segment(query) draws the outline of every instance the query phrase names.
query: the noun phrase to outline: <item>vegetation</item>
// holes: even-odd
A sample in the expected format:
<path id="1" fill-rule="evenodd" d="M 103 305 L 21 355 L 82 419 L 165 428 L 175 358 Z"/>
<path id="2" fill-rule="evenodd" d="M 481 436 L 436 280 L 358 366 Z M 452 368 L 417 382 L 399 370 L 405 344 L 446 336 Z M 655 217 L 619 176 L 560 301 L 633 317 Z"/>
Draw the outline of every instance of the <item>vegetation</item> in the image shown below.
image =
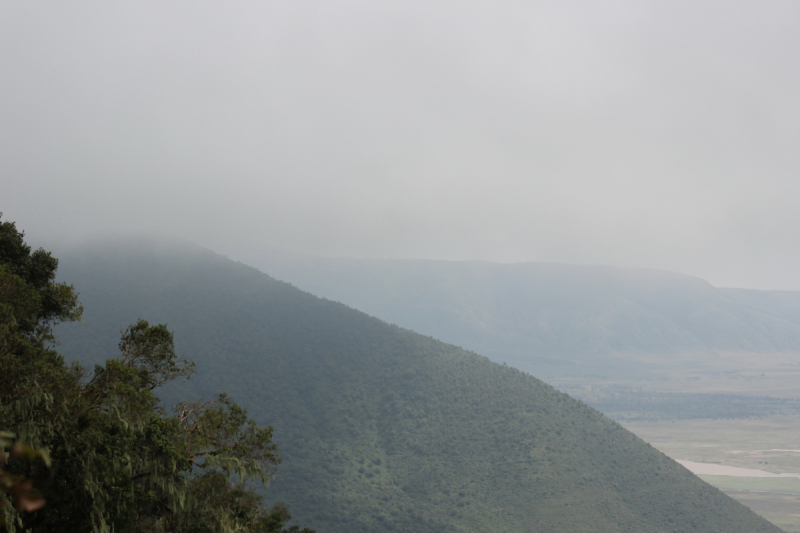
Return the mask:
<path id="1" fill-rule="evenodd" d="M 91 372 L 75 361 L 69 366 L 53 348 L 53 325 L 65 321 L 75 321 L 83 313 L 72 286 L 54 282 L 58 261 L 42 249 L 31 252 L 13 223 L 1 222 L 0 229 L 0 427 L 10 431 L 3 433 L 0 475 L 3 526 L 7 531 L 58 532 L 218 532 L 229 531 L 270 532 L 299 530 L 284 527 L 290 516 L 285 504 L 266 511 L 261 504 L 262 497 L 244 484 L 247 478 L 267 482 L 279 461 L 271 427 L 261 428 L 247 416 L 247 411 L 222 394 L 210 401 L 181 401 L 169 414 L 153 391 L 166 383 L 190 376 L 195 366 L 175 353 L 172 333 L 166 327 L 138 320 L 122 332 L 118 357 L 96 365 Z"/>
<path id="2" fill-rule="evenodd" d="M 257 267 L 318 296 L 337 300 L 387 321 L 479 353 L 542 378 L 618 421 L 673 420 L 688 418 L 748 418 L 800 412 L 800 401 L 775 396 L 795 396 L 800 360 L 800 291 L 767 291 L 717 288 L 698 278 L 658 270 L 541 263 L 506 264 L 446 261 L 350 259 L 292 256 L 274 252 L 257 258 Z M 764 371 L 770 378 L 757 378 Z M 781 384 L 772 378 L 780 374 Z"/>
<path id="3" fill-rule="evenodd" d="M 268 501 L 291 500 L 296 517 L 313 528 L 331 533 L 484 531 L 501 532 L 778 532 L 776 528 L 712 487 L 595 410 L 520 371 L 490 362 L 486 358 L 383 322 L 335 302 L 319 299 L 245 266 L 203 250 L 167 243 L 127 242 L 84 249 L 67 257 L 61 267 L 65 277 L 78 285 L 87 310 L 81 323 L 58 326 L 63 350 L 68 356 L 98 359 L 115 341 L 111 333 L 140 315 L 171 324 L 178 337 L 178 350 L 193 354 L 199 369 L 191 381 L 167 384 L 161 396 L 170 399 L 213 395 L 224 390 L 233 391 L 249 405 L 255 421 L 273 426 L 275 439 L 281 443 L 282 466 L 265 495 Z"/>
<path id="4" fill-rule="evenodd" d="M 0 436 L 0 477 L 0 490 L 3 494 L 0 498 L 0 510 L 13 502 L 13 506 L 17 511 L 30 512 L 39 509 L 45 504 L 44 500 L 33 488 L 32 481 L 19 474 L 15 474 L 7 468 L 8 463 L 21 460 L 31 461 L 41 459 L 48 468 L 50 466 L 48 450 L 37 450 L 21 442 L 13 442 L 15 435 L 4 431 Z M 0 517 L 0 526 L 5 527 L 9 525 L 6 518 L 9 513 L 3 513 Z M 8 449 L 8 454 L 4 451 Z"/>

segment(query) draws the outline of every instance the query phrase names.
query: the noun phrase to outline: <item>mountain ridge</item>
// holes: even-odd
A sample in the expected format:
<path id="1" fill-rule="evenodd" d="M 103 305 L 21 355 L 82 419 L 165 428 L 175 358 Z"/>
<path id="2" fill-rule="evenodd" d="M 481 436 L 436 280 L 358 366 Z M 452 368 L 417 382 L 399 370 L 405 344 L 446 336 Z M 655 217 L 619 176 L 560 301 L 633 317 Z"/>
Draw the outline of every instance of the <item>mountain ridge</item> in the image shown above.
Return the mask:
<path id="1" fill-rule="evenodd" d="M 697 277 L 653 269 L 547 263 L 504 264 L 468 261 L 341 259 L 272 255 L 262 256 L 257 267 L 314 294 L 339 301 L 415 331 L 480 352 L 497 361 L 532 362 L 526 370 L 546 369 L 547 373 L 578 364 L 592 366 L 640 364 L 625 355 L 652 355 L 651 364 L 669 364 L 665 356 L 697 352 L 800 353 L 800 293 L 718 288 Z M 701 357 L 687 363 L 703 366 Z"/>
<path id="2" fill-rule="evenodd" d="M 693 530 L 713 532 L 777 532 L 773 526 L 696 477 L 595 410 L 523 372 L 494 363 L 481 356 L 392 325 L 333 301 L 321 299 L 208 251 L 189 248 L 180 250 L 119 244 L 111 250 L 108 246 L 61 255 L 60 278 L 75 284 L 86 309 L 82 323 L 58 326 L 62 353 L 86 362 L 112 357 L 119 328 L 140 317 L 168 324 L 175 333 L 178 350 L 198 361 L 198 375 L 162 395 L 166 399 L 227 391 L 261 423 L 271 423 L 284 462 L 266 495 L 269 500 L 286 500 L 298 522 L 321 531 L 406 531 L 410 532 L 479 531 L 671 532 Z"/>

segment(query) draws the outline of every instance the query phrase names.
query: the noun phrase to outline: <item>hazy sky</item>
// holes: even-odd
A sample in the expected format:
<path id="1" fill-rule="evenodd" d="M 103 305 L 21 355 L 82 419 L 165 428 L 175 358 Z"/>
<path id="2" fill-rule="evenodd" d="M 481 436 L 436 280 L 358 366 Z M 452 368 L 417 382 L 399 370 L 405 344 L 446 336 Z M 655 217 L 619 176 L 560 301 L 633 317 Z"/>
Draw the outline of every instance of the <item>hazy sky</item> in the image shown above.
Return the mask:
<path id="1" fill-rule="evenodd" d="M 700 276 L 720 285 L 800 290 L 800 1 L 636 1 L 412 2 L 259 1 L 255 2 L 6 2 L 0 4 L 0 212 L 25 229 L 32 244 L 85 238 L 94 234 L 151 232 L 186 238 L 244 260 L 266 245 L 325 255 L 596 263 L 663 268 Z"/>

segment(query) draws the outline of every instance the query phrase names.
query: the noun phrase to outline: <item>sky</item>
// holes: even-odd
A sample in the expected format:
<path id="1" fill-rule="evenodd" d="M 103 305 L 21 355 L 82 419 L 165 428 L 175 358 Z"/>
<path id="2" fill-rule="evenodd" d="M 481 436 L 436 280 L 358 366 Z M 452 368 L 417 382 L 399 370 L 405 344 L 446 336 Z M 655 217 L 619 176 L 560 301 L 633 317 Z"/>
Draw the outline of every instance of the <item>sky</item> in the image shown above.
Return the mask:
<path id="1" fill-rule="evenodd" d="M 0 2 L 0 212 L 26 232 L 29 244 L 64 244 L 102 236 L 151 234 L 187 239 L 245 262 L 267 248 L 330 256 L 584 263 L 661 268 L 701 277 L 718 286 L 800 291 L 800 1 L 746 1 L 412 1 L 272 1 L 248 2 Z"/>

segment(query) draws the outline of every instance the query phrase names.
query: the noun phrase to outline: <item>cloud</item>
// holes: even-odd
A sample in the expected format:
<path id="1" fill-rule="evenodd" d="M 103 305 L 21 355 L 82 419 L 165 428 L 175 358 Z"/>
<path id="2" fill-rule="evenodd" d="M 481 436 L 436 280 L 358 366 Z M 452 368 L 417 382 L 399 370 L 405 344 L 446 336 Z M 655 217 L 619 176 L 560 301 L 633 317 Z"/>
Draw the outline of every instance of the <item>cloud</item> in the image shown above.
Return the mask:
<path id="1" fill-rule="evenodd" d="M 237 257 L 260 245 L 330 255 L 598 263 L 665 268 L 701 276 L 719 285 L 800 289 L 798 222 L 800 112 L 799 40 L 794 24 L 800 11 L 797 2 L 550 2 L 322 2 L 34 3 L 7 3 L 2 6 L 0 104 L 1 209 L 33 238 L 63 240 L 99 233 L 154 232 L 187 238 Z"/>

